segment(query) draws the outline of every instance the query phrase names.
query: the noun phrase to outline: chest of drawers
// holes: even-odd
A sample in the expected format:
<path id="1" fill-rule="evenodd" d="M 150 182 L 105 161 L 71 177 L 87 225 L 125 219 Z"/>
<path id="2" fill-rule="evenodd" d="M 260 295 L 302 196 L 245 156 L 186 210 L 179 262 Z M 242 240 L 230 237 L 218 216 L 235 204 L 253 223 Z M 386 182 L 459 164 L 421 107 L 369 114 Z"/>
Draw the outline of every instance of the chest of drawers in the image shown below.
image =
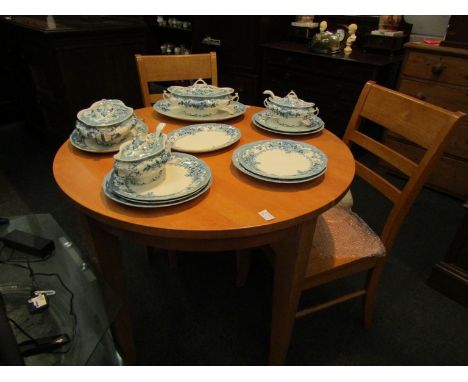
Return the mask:
<path id="1" fill-rule="evenodd" d="M 424 45 L 420 43 L 409 43 L 405 45 L 406 51 L 397 87 L 399 91 L 453 111 L 460 111 L 468 113 L 468 50 L 444 47 L 433 47 Z M 468 199 L 468 119 L 466 119 L 454 134 L 445 152 L 438 165 L 428 180 L 428 185 L 462 199 Z M 419 160 L 423 154 L 423 150 L 399 137 L 392 134 L 387 133 L 384 139 L 388 145 L 399 151 L 403 154 L 415 160 Z"/>

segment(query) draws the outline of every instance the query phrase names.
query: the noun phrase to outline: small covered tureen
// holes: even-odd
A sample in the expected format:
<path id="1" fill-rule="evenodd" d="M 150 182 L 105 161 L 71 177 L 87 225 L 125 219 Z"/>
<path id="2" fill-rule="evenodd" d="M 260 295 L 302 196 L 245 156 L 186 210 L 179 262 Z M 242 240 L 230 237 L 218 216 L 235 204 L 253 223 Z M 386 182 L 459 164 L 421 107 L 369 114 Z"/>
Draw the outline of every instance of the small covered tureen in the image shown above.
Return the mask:
<path id="1" fill-rule="evenodd" d="M 162 123 L 158 125 L 155 133 L 144 135 L 138 135 L 131 141 L 121 146 L 119 152 L 114 156 L 115 160 L 114 167 L 116 175 L 122 178 L 127 178 L 132 184 L 139 185 L 143 185 L 152 182 L 163 181 L 165 173 L 165 165 L 171 156 L 170 145 L 167 139 L 167 135 L 161 133 L 166 124 Z"/>
<path id="2" fill-rule="evenodd" d="M 310 116 L 318 114 L 319 109 L 315 107 L 315 104 L 311 102 L 307 102 L 298 98 L 295 92 L 292 90 L 284 97 L 277 96 L 270 90 L 266 90 L 262 93 L 271 96 L 264 100 L 264 104 L 280 124 L 287 126 L 301 126 L 310 123 Z"/>
<path id="3" fill-rule="evenodd" d="M 233 94 L 235 89 L 228 87 L 219 87 L 207 84 L 203 79 L 198 79 L 193 85 L 185 87 L 181 86 L 171 86 L 163 93 L 163 97 L 169 101 L 170 108 L 174 110 L 179 109 L 187 115 L 202 117 L 212 115 L 222 110 L 226 111 L 232 114 L 234 111 L 230 104 L 240 99 L 237 93 Z"/>
<path id="4" fill-rule="evenodd" d="M 132 108 L 125 105 L 122 101 L 114 99 L 103 99 L 92 104 L 89 108 L 79 111 L 77 115 L 76 128 L 83 137 L 95 140 L 98 145 L 109 146 L 122 142 L 127 137 L 129 132 L 137 124 L 137 118 L 134 116 Z"/>

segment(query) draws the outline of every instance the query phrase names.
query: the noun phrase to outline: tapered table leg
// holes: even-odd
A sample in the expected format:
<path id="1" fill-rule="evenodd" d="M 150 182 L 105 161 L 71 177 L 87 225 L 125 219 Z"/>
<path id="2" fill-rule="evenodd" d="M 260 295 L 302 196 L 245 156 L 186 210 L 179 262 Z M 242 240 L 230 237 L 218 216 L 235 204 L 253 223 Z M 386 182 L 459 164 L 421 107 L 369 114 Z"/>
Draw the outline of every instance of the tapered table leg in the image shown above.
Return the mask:
<path id="1" fill-rule="evenodd" d="M 270 356 L 269 361 L 270 365 L 282 365 L 285 361 L 294 324 L 298 304 L 301 293 L 303 281 L 309 253 L 311 249 L 316 222 L 316 217 L 295 228 L 288 237 L 272 246 L 276 254 L 273 297 L 272 324 L 270 346 Z"/>
<path id="2" fill-rule="evenodd" d="M 112 328 L 114 337 L 126 363 L 132 365 L 136 363 L 136 356 L 134 342 L 132 325 L 127 300 L 127 294 L 124 275 L 121 260 L 121 254 L 119 238 L 113 235 L 102 228 L 101 224 L 82 214 L 82 223 L 93 258 L 104 280 L 114 293 L 116 293 L 122 301 L 122 306 L 114 321 Z"/>

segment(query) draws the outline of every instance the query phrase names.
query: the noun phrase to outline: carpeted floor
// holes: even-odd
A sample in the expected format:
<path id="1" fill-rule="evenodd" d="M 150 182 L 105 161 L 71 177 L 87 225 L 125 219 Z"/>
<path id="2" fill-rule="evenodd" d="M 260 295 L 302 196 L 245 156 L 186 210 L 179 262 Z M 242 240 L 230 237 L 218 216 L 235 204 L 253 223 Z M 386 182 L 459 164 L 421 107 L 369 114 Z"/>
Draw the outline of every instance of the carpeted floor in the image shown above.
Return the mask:
<path id="1" fill-rule="evenodd" d="M 403 226 L 385 270 L 376 307 L 375 321 L 372 329 L 366 331 L 361 324 L 361 305 L 359 301 L 351 301 L 302 319 L 296 322 L 287 360 L 288 365 L 468 365 L 468 310 L 425 284 L 434 264 L 444 257 L 463 214 L 461 202 L 425 188 L 418 198 Z M 233 253 L 184 253 L 179 256 L 178 270 L 170 271 L 165 255 L 159 252 L 149 260 L 142 249 L 124 240 L 124 255 L 139 363 L 143 365 L 263 365 L 267 363 L 271 309 L 272 269 L 263 257 L 255 253 L 246 287 L 238 288 L 234 286 L 235 266 Z M 56 148 L 36 132 L 17 122 L 0 126 L 0 217 L 32 213 L 51 213 L 68 235 L 84 251 L 77 212 L 56 185 L 52 175 L 52 162 Z M 355 210 L 377 231 L 381 226 L 390 205 L 364 183 L 356 181 L 352 188 L 355 201 Z M 357 277 L 330 288 L 320 288 L 305 294 L 303 302 L 319 301 L 363 280 Z"/>

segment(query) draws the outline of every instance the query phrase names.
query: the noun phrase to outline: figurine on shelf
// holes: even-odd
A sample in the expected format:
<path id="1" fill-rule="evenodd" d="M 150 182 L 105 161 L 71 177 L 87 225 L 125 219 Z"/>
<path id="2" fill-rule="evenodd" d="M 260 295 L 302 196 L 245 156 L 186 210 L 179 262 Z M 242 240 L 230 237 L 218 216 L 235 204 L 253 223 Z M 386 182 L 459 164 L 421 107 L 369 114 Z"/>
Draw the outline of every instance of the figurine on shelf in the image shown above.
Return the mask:
<path id="1" fill-rule="evenodd" d="M 352 51 L 352 50 L 351 46 L 354 41 L 355 43 L 356 37 L 356 32 L 358 28 L 356 24 L 350 24 L 348 27 L 348 29 L 349 37 L 348 37 L 346 42 L 346 46 L 344 50 L 344 54 L 346 55 L 350 55 Z"/>

